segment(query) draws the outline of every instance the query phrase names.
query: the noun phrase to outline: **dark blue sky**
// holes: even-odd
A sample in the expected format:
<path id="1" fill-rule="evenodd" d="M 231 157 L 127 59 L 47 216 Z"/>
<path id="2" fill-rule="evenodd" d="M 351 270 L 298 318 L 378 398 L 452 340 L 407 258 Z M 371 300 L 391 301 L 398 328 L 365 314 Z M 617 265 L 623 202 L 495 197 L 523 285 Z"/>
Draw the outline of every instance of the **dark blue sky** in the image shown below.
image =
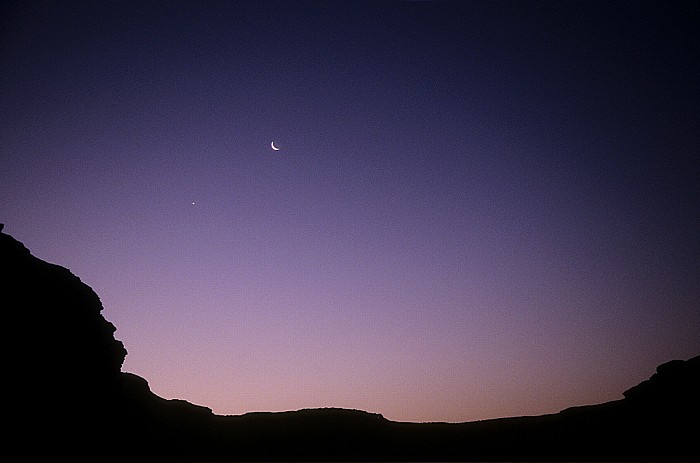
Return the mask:
<path id="1" fill-rule="evenodd" d="M 700 228 L 698 97 L 700 42 L 698 10 L 689 2 L 153 2 L 9 2 L 0 8 L 0 222 L 38 256 L 70 268 L 97 291 L 129 352 L 124 368 L 146 377 L 156 393 L 210 406 L 218 413 L 338 406 L 376 411 L 392 419 L 456 421 L 555 411 L 568 406 L 614 399 L 664 361 L 698 355 Z"/>

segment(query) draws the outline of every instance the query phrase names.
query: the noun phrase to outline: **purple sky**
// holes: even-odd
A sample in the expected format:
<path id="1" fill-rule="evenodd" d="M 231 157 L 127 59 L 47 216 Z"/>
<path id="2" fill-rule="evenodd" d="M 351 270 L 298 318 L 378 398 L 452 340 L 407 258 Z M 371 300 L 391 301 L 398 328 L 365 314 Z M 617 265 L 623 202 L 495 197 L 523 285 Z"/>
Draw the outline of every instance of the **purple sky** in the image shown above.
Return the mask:
<path id="1" fill-rule="evenodd" d="M 557 411 L 566 407 L 618 399 L 625 389 L 648 377 L 659 363 L 700 354 L 700 197 L 698 185 L 700 38 L 693 2 L 250 2 L 2 2 L 0 14 L 0 223 L 40 258 L 68 267 L 100 295 L 105 312 L 129 352 L 123 369 L 144 376 L 157 394 L 205 405 L 222 415 L 330 406 L 362 409 L 404 421 L 460 421 Z"/>

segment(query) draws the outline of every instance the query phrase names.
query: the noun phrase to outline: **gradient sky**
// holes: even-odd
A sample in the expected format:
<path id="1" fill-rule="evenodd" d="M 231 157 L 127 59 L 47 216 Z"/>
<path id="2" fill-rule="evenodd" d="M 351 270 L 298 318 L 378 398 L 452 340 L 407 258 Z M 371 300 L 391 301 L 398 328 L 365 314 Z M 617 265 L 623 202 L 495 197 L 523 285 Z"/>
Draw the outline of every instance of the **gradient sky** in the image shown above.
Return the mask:
<path id="1" fill-rule="evenodd" d="M 363 409 L 400 421 L 462 421 L 547 412 L 621 398 L 623 391 L 651 375 L 658 364 L 700 354 L 700 171 L 697 160 L 700 144 L 700 18 L 692 2 L 212 2 L 3 2 L 0 12 L 0 223 L 38 257 L 67 267 L 97 292 L 128 353 L 123 369 L 145 377 L 156 394 L 208 406 L 221 415 L 329 406 Z"/>

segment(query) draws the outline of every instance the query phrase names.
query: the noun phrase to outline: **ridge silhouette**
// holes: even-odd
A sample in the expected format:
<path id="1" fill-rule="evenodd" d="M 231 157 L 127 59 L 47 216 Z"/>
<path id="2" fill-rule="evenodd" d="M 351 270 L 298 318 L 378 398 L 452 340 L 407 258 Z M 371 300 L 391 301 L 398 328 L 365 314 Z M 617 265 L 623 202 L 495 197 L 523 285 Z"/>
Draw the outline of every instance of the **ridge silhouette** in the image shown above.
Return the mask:
<path id="1" fill-rule="evenodd" d="M 380 415 L 361 411 L 331 408 L 277 413 L 250 413 L 239 416 L 217 416 L 208 408 L 177 400 L 166 400 L 152 393 L 145 378 L 120 371 L 127 352 L 122 343 L 114 338 L 115 327 L 101 316 L 102 305 L 96 293 L 67 269 L 35 258 L 23 244 L 3 232 L 0 224 L 0 277 L 6 327 L 10 329 L 4 340 L 6 366 L 6 452 L 23 460 L 96 461 L 470 461 L 611 461 L 699 461 L 700 355 L 687 360 L 674 360 L 659 366 L 651 378 L 625 391 L 622 399 L 597 405 L 569 408 L 558 413 L 539 416 L 506 418 L 456 424 L 391 422 Z"/>

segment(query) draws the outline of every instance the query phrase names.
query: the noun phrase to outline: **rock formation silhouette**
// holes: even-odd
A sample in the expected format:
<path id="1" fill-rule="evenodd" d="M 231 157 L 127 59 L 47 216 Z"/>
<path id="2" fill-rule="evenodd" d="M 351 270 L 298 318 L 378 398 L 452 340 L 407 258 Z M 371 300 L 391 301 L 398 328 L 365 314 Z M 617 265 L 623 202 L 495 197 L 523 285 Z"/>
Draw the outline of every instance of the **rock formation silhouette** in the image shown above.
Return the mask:
<path id="1" fill-rule="evenodd" d="M 378 415 L 355 410 L 321 409 L 279 413 L 251 413 L 240 416 L 216 416 L 210 409 L 179 400 L 164 400 L 151 392 L 145 379 L 120 371 L 127 352 L 121 342 L 114 338 L 115 327 L 101 316 L 102 306 L 97 294 L 67 269 L 35 258 L 23 244 L 3 232 L 0 224 L 0 275 L 6 332 L 4 339 L 7 425 L 5 452 L 22 460 L 111 461 L 459 461 L 563 461 L 699 461 L 700 357 L 664 363 L 650 379 L 624 392 L 624 399 L 597 405 L 571 408 L 555 414 L 532 417 L 516 417 L 457 424 L 437 423 L 397 423 Z"/>

